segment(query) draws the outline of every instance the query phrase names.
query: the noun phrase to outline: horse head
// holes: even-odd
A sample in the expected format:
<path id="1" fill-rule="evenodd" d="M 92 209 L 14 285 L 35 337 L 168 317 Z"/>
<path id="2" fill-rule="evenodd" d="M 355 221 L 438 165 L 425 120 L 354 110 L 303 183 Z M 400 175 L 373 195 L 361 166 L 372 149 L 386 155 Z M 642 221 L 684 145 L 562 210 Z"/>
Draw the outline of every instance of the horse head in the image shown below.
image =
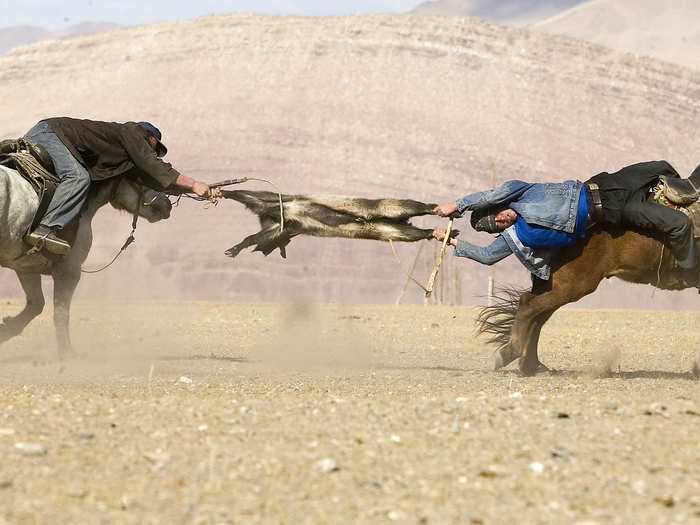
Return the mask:
<path id="1" fill-rule="evenodd" d="M 169 218 L 172 209 L 172 205 L 167 195 L 161 192 L 148 188 L 130 177 L 122 177 L 109 182 L 113 185 L 109 198 L 109 202 L 115 209 L 127 211 L 132 214 L 136 214 L 152 223 Z"/>

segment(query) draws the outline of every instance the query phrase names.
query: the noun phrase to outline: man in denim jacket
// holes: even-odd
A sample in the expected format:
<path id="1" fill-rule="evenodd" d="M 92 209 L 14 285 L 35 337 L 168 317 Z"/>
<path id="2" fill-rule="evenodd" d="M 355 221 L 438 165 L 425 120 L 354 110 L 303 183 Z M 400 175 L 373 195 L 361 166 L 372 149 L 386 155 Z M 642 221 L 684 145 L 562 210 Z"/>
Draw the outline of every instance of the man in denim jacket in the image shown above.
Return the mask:
<path id="1" fill-rule="evenodd" d="M 659 231 L 665 234 L 679 267 L 686 270 L 692 282 L 698 278 L 693 271 L 696 265 L 692 225 L 688 217 L 680 211 L 646 201 L 648 193 L 660 176 L 679 177 L 675 169 L 666 161 L 653 161 L 628 166 L 615 173 L 600 173 L 585 183 L 571 180 L 560 183 L 531 183 L 513 180 L 493 189 L 468 195 L 456 201 L 439 204 L 435 209 L 436 214 L 446 216 L 467 211 L 480 211 L 503 207 L 495 216 L 495 231 L 501 232 L 491 245 L 482 247 L 454 239 L 449 242 L 456 248 L 455 255 L 469 258 L 490 265 L 513 253 L 532 274 L 547 281 L 551 274 L 550 263 L 553 250 L 584 237 L 586 229 L 594 220 L 596 208 L 600 208 L 600 215 L 596 217 L 597 221 L 624 227 Z M 435 230 L 434 235 L 439 241 L 444 238 L 444 230 Z"/>

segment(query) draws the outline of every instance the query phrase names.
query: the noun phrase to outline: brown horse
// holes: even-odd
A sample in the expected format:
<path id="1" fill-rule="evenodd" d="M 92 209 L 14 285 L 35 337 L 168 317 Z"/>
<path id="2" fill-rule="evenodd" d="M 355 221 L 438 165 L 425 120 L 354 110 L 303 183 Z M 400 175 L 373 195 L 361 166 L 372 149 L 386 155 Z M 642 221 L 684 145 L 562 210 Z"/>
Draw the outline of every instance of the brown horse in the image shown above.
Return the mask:
<path id="1" fill-rule="evenodd" d="M 532 375 L 544 367 L 538 357 L 538 342 L 542 327 L 557 309 L 564 305 L 578 300 L 596 290 L 600 282 L 605 278 L 616 277 L 630 282 L 649 284 L 661 289 L 680 290 L 688 287 L 682 278 L 668 247 L 664 245 L 660 237 L 654 237 L 648 232 L 627 231 L 607 226 L 595 226 L 589 233 L 586 238 L 575 244 L 560 249 L 553 257 L 551 278 L 547 282 L 534 277 L 531 291 L 506 290 L 494 305 L 483 309 L 477 320 L 478 332 L 489 335 L 488 342 L 498 344 L 494 362 L 494 369 L 498 369 L 519 358 L 519 368 L 524 375 Z M 697 376 L 700 372 L 700 364 L 696 361 L 694 371 Z"/>

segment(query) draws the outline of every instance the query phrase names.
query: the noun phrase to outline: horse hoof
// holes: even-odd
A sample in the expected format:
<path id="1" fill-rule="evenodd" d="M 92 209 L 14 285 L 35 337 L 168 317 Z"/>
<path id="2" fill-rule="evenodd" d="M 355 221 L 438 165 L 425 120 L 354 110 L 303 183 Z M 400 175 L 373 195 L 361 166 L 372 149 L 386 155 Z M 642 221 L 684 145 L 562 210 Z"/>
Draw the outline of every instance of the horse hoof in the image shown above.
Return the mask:
<path id="1" fill-rule="evenodd" d="M 537 374 L 544 373 L 551 373 L 552 371 L 546 366 L 538 360 L 534 362 L 526 361 L 524 358 L 520 360 L 519 365 L 520 372 L 525 376 L 531 377 Z"/>

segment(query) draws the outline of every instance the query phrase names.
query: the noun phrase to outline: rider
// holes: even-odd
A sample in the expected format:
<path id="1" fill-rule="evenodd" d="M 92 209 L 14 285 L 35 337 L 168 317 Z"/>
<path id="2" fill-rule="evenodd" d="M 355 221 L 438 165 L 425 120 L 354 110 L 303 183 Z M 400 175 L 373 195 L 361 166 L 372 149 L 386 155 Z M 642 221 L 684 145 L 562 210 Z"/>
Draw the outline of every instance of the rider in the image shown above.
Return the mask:
<path id="1" fill-rule="evenodd" d="M 90 182 L 123 175 L 135 167 L 162 189 L 174 185 L 206 198 L 220 196 L 220 190 L 180 173 L 161 159 L 168 151 L 161 141 L 162 135 L 158 128 L 148 122 L 129 122 L 125 123 L 107 122 L 58 117 L 42 120 L 29 130 L 25 136 L 43 146 L 52 158 L 56 174 L 60 181 L 48 207 L 37 228 L 26 236 L 25 240 L 33 246 L 44 245 L 48 251 L 59 254 L 67 254 L 70 250 L 70 244 L 56 235 L 56 231 L 66 226 L 80 211 L 87 197 Z"/>
<path id="2" fill-rule="evenodd" d="M 491 233 L 502 232 L 487 248 L 450 238 L 450 244 L 456 247 L 455 255 L 469 258 L 490 266 L 514 252 L 525 267 L 540 279 L 548 280 L 550 275 L 550 259 L 553 248 L 569 244 L 585 236 L 586 229 L 596 221 L 618 226 L 660 231 L 666 235 L 672 252 L 676 259 L 678 267 L 684 270 L 686 281 L 691 285 L 697 283 L 696 258 L 693 240 L 693 229 L 690 219 L 680 211 L 654 203 L 647 202 L 647 195 L 660 176 L 679 177 L 675 169 L 666 161 L 651 161 L 628 166 L 615 173 L 602 172 L 585 183 L 570 181 L 559 183 L 529 183 L 513 180 L 493 189 L 468 195 L 456 201 L 439 204 L 434 210 L 437 215 L 446 216 L 467 211 L 481 211 L 495 207 L 502 207 L 491 219 Z M 444 239 L 445 231 L 437 229 L 432 234 L 439 240 Z"/>

